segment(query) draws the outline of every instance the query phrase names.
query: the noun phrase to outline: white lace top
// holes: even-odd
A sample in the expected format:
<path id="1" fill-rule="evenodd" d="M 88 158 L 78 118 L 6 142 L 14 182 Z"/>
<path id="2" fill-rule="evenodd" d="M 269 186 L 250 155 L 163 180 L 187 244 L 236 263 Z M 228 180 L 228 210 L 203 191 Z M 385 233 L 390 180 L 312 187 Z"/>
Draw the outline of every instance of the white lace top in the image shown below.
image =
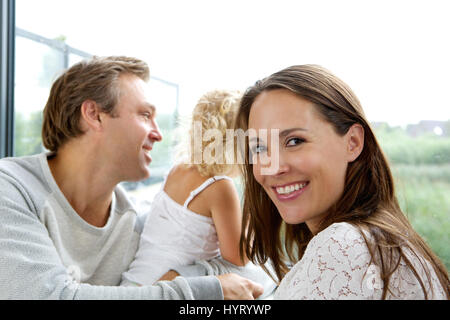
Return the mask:
<path id="1" fill-rule="evenodd" d="M 307 247 L 301 260 L 295 264 L 282 280 L 273 298 L 276 299 L 381 299 L 383 286 L 378 267 L 373 264 L 369 265 L 370 255 L 364 239 L 356 227 L 348 223 L 335 223 L 313 237 Z M 393 294 L 387 293 L 387 299 L 424 299 L 423 288 L 403 260 L 399 267 L 391 277 L 390 288 Z M 434 292 L 432 296 L 424 270 L 421 268 L 417 257 L 408 253 L 408 257 L 414 265 L 427 289 L 428 297 L 432 299 L 446 299 L 445 293 L 432 267 L 428 264 L 431 271 Z"/>

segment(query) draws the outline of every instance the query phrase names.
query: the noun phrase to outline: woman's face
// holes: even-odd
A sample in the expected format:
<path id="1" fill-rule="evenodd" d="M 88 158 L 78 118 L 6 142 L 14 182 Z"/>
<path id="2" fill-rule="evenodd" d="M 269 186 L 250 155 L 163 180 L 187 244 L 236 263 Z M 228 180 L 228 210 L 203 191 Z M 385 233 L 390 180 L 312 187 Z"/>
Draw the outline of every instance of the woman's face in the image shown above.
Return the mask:
<path id="1" fill-rule="evenodd" d="M 263 92 L 255 100 L 251 108 L 249 119 L 249 131 L 256 130 L 256 138 L 250 138 L 249 146 L 252 151 L 253 171 L 254 177 L 267 193 L 276 206 L 283 220 L 289 224 L 297 224 L 305 222 L 314 234 L 317 224 L 331 206 L 336 203 L 343 193 L 346 173 L 348 162 L 354 160 L 349 151 L 350 144 L 349 133 L 343 136 L 337 135 L 332 126 L 321 117 L 313 104 L 289 91 L 284 89 L 278 89 Z M 270 165 L 275 170 L 266 170 Z M 261 129 L 266 129 L 268 134 L 264 133 Z"/>

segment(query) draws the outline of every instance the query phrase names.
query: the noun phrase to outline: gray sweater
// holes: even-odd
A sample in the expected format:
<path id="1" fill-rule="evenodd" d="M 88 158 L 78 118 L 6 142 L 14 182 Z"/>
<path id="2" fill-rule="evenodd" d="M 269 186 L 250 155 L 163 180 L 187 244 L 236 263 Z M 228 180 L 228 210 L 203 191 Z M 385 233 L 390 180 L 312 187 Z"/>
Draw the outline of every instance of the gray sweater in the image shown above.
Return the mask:
<path id="1" fill-rule="evenodd" d="M 37 155 L 17 158 L 0 159 L 0 299 L 211 299 L 224 299 L 220 283 L 214 275 L 233 272 L 262 284 L 266 293 L 260 298 L 267 298 L 277 285 L 260 268 L 250 263 L 243 267 L 238 267 L 220 258 L 207 261 L 200 261 L 188 266 L 180 266 L 174 269 L 184 277 L 178 277 L 173 281 L 161 281 L 153 286 L 133 287 L 119 286 L 122 273 L 126 271 L 136 252 L 145 216 L 137 214 L 135 204 L 131 202 L 122 188 L 118 186 L 114 191 L 109 219 L 104 227 L 98 228 L 87 223 L 76 213 L 58 187 L 49 169 L 46 153 Z"/>
<path id="2" fill-rule="evenodd" d="M 135 254 L 144 217 L 138 215 L 134 206 L 121 187 L 117 187 L 114 191 L 109 219 L 104 227 L 98 228 L 87 223 L 75 212 L 58 187 L 50 171 L 47 160 L 47 154 L 17 158 L 0 159 L 0 299 L 223 299 L 220 283 L 215 276 L 197 277 L 178 277 L 173 281 L 162 281 L 153 286 L 135 287 L 119 287 L 122 272 L 126 271 Z M 206 273 L 199 271 L 198 275 Z"/>

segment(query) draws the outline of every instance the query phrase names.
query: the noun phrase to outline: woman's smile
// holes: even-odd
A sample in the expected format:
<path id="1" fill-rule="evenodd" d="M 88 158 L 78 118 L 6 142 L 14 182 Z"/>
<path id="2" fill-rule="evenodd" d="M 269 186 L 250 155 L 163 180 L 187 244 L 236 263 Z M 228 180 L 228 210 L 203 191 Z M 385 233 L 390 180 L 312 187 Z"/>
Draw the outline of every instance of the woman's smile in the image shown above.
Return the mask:
<path id="1" fill-rule="evenodd" d="M 273 186 L 272 189 L 275 194 L 280 201 L 290 201 L 296 199 L 302 194 L 303 194 L 307 187 L 308 187 L 309 183 L 308 181 L 301 181 L 278 186 Z"/>

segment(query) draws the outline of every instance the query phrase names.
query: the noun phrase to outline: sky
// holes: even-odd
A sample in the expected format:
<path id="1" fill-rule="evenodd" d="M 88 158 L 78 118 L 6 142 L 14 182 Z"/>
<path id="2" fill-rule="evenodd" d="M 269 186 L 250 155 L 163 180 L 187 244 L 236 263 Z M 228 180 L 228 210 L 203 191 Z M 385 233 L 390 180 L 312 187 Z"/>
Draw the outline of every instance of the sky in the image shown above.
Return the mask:
<path id="1" fill-rule="evenodd" d="M 224 1 L 212 0 L 129 0 L 125 1 L 113 0 L 16 0 L 16 26 L 51 39 L 63 35 L 70 46 L 97 55 L 129 55 L 143 59 L 150 65 L 151 75 L 179 85 L 179 113 L 188 115 L 202 94 L 209 90 L 220 88 L 243 91 L 257 80 L 291 65 L 311 63 L 324 66 L 350 85 L 360 100 L 369 121 L 385 121 L 392 125 L 404 125 L 422 120 L 450 120 L 449 82 L 450 68 L 450 43 L 448 39 L 450 28 L 450 2 L 446 0 L 387 0 L 370 1 L 356 0 L 277 1 L 231 0 Z"/>

